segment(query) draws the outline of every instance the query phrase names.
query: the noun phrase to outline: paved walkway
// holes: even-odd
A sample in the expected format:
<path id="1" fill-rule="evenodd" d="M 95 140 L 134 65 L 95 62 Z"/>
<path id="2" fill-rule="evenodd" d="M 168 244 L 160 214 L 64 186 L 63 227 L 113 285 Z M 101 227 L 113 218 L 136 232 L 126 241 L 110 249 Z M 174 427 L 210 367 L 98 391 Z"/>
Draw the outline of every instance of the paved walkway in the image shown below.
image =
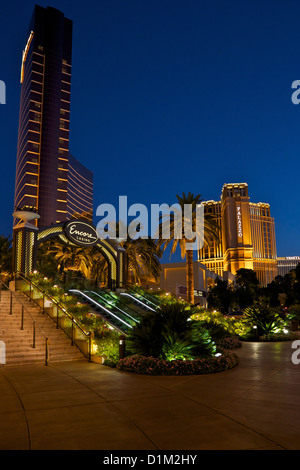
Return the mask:
<path id="1" fill-rule="evenodd" d="M 209 450 L 216 449 L 251 450 L 300 449 L 300 365 L 295 365 L 291 362 L 292 342 L 284 343 L 247 343 L 239 350 L 240 364 L 232 370 L 210 375 L 183 377 L 152 377 L 138 376 L 118 371 L 99 365 L 82 361 L 30 366 L 0 366 L 0 450 L 104 450 Z"/>

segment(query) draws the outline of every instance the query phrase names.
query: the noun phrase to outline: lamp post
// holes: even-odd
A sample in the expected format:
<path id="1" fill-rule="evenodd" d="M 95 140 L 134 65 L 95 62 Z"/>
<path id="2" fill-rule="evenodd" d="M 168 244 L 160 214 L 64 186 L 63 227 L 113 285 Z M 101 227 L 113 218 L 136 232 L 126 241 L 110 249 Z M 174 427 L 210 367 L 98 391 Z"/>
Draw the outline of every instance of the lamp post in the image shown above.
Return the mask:
<path id="1" fill-rule="evenodd" d="M 257 326 L 255 325 L 253 326 L 254 334 L 255 338 L 257 338 L 258 334 L 257 330 Z"/>
<path id="2" fill-rule="evenodd" d="M 124 335 L 120 335 L 119 340 L 119 359 L 123 359 L 125 356 L 125 337 Z"/>

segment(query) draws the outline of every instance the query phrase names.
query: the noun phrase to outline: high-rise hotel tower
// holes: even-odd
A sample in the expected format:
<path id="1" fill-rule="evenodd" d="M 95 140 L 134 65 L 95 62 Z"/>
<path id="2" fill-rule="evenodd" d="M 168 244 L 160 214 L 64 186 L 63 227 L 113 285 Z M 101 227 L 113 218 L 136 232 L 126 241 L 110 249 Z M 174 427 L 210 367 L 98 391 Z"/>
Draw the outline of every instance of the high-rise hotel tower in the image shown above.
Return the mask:
<path id="1" fill-rule="evenodd" d="M 254 270 L 261 285 L 266 285 L 272 281 L 277 274 L 277 261 L 274 219 L 270 216 L 270 206 L 266 203 L 253 203 L 249 201 L 248 186 L 245 182 L 237 184 L 224 184 L 220 201 L 208 201 L 204 203 L 204 212 L 213 214 L 220 228 L 220 239 L 218 243 L 214 242 L 200 250 L 199 261 L 207 266 L 209 270 L 213 271 L 222 276 L 226 270 L 234 274 L 241 268 L 246 268 Z"/>
<path id="2" fill-rule="evenodd" d="M 21 73 L 21 92 L 18 139 L 14 210 L 28 206 L 36 208 L 40 216 L 37 223 L 40 228 L 69 219 L 74 212 L 89 214 L 92 220 L 93 202 L 93 175 L 69 155 L 70 94 L 71 88 L 72 21 L 64 17 L 63 13 L 53 8 L 45 8 L 35 5 L 22 58 Z M 18 220 L 14 220 L 14 225 L 18 224 Z"/>

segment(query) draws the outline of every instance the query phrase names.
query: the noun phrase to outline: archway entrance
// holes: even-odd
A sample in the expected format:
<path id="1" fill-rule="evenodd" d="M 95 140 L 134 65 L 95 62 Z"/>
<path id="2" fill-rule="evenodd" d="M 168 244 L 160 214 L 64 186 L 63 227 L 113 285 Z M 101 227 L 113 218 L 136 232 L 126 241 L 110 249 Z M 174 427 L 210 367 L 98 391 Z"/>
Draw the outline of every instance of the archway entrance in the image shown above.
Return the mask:
<path id="1" fill-rule="evenodd" d="M 107 239 L 99 239 L 95 227 L 90 223 L 82 219 L 73 219 L 66 222 L 63 222 L 40 229 L 31 224 L 28 220 L 16 226 L 13 233 L 13 261 L 14 273 L 29 274 L 36 269 L 37 257 L 37 249 L 40 244 L 57 236 L 63 244 L 72 246 L 89 247 L 96 247 L 108 262 L 108 288 L 112 290 L 123 288 L 126 286 L 125 272 L 125 250 L 117 244 Z"/>

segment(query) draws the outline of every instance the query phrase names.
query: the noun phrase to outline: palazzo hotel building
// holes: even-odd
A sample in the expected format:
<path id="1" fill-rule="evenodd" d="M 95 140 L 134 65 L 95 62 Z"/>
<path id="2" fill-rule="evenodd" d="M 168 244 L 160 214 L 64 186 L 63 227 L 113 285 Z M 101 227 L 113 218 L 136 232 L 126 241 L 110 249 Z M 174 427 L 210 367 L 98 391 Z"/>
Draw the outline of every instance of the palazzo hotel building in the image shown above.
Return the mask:
<path id="1" fill-rule="evenodd" d="M 224 184 L 220 201 L 211 200 L 204 203 L 204 213 L 213 215 L 220 228 L 220 240 L 203 247 L 199 253 L 199 262 L 206 266 L 211 271 L 223 277 L 225 272 L 229 272 L 235 275 L 238 269 L 245 268 L 254 270 L 261 285 L 264 286 L 271 282 L 278 274 L 274 218 L 271 217 L 269 203 L 256 203 L 250 202 L 247 183 L 238 183 L 236 184 Z"/>
<path id="2" fill-rule="evenodd" d="M 39 228 L 70 219 L 74 213 L 83 214 L 92 221 L 93 207 L 93 174 L 77 161 L 69 152 L 70 99 L 71 89 L 72 47 L 72 21 L 64 17 L 63 13 L 53 8 L 44 8 L 36 5 L 34 10 L 23 53 L 21 68 L 21 91 L 16 172 L 14 210 L 22 209 L 26 206 L 34 207 L 41 217 L 36 222 Z M 21 221 L 15 219 L 14 227 Z"/>

